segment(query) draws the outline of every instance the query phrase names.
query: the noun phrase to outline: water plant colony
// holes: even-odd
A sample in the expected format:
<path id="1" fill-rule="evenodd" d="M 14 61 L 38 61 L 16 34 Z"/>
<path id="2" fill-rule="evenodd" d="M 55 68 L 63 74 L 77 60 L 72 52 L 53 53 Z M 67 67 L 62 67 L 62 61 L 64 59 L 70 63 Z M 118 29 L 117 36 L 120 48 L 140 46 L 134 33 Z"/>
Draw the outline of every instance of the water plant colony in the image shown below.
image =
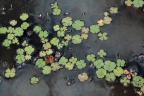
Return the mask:
<path id="1" fill-rule="evenodd" d="M 44 75 L 47 75 L 54 71 L 58 71 L 62 68 L 66 68 L 68 70 L 74 70 L 72 69 L 76 67 L 76 68 L 81 70 L 87 66 L 86 61 L 78 58 L 74 56 L 68 58 L 64 56 L 59 53 L 56 53 L 56 51 L 59 51 L 66 47 L 71 43 L 75 44 L 79 44 L 84 41 L 82 40 L 88 39 L 89 34 L 90 32 L 95 35 L 97 35 L 98 39 L 104 42 L 104 41 L 108 39 L 108 35 L 107 32 L 101 32 L 101 27 L 107 24 L 110 24 L 112 21 L 111 15 L 118 13 L 118 8 L 116 7 L 111 7 L 108 12 L 107 10 L 103 15 L 104 17 L 96 22 L 98 23 L 90 26 L 85 26 L 85 22 L 82 20 L 74 20 L 68 15 L 61 19 L 60 24 L 55 24 L 53 27 L 53 33 L 51 33 L 47 30 L 44 29 L 40 26 L 36 25 L 32 26 L 28 23 L 29 15 L 26 13 L 22 13 L 19 18 L 19 21 L 14 20 L 11 21 L 9 27 L 0 27 L 0 34 L 2 35 L 6 34 L 7 36 L 3 42 L 2 43 L 3 46 L 8 48 L 13 44 L 17 44 L 18 48 L 19 47 L 16 51 L 16 55 L 14 59 L 15 59 L 17 65 L 24 65 L 22 64 L 29 61 L 32 59 L 33 55 L 36 51 L 34 45 L 30 44 L 28 40 L 24 39 L 24 40 L 20 42 L 20 37 L 22 36 L 29 31 L 33 31 L 33 32 L 32 36 L 34 34 L 38 36 L 40 40 L 42 45 L 39 52 L 37 57 L 35 60 L 35 66 L 41 70 Z M 117 77 L 124 86 L 128 86 L 130 84 L 139 89 L 138 94 L 140 95 L 144 94 L 144 78 L 140 76 L 139 75 L 135 70 L 131 69 L 126 69 L 125 66 L 126 62 L 125 60 L 120 58 L 114 61 L 109 60 L 105 60 L 105 56 L 108 54 L 102 49 L 96 54 L 92 54 L 94 53 L 89 54 L 86 56 L 87 62 L 88 62 L 94 66 L 96 71 L 95 73 L 97 77 L 98 78 L 102 79 L 102 78 L 109 82 L 116 81 Z M 124 3 L 128 6 L 133 6 L 136 8 L 142 7 L 144 3 L 143 0 L 125 0 Z M 16 75 L 16 68 L 14 67 L 10 67 L 5 70 L 5 72 L 4 76 L 7 78 L 14 78 Z M 57 2 L 55 2 L 51 4 L 52 12 L 53 16 L 60 15 L 62 10 L 59 7 Z M 82 72 L 84 73 L 78 74 L 78 79 L 82 82 L 86 81 L 88 79 L 88 75 L 86 72 Z M 80 34 L 73 35 L 69 32 L 68 28 L 70 27 L 74 29 L 81 32 Z M 30 80 L 30 84 L 35 84 L 39 82 L 39 81 L 38 77 L 33 76 Z M 19 27 L 18 24 L 17 26 L 18 21 L 22 22 Z M 33 30 L 29 30 L 28 27 L 32 27 Z M 54 34 L 51 36 L 49 35 Z"/>

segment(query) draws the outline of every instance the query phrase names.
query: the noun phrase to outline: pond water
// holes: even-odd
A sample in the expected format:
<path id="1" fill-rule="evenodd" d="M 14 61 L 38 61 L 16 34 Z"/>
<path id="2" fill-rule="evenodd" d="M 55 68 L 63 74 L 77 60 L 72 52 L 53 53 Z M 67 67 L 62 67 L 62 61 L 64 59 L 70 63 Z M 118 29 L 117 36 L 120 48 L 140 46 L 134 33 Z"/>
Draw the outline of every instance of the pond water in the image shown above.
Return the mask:
<path id="1" fill-rule="evenodd" d="M 9 21 L 13 19 L 18 20 L 21 13 L 25 12 L 30 15 L 29 21 L 31 25 L 40 25 L 44 29 L 48 30 L 50 34 L 53 33 L 52 27 L 56 24 L 59 24 L 61 19 L 64 17 L 64 13 L 69 12 L 71 17 L 75 20 L 79 19 L 84 21 L 86 26 L 89 26 L 96 23 L 99 19 L 103 18 L 103 13 L 108 10 L 111 6 L 115 6 L 119 8 L 119 13 L 110 17 L 114 18 L 110 25 L 106 25 L 101 28 L 102 33 L 103 32 L 107 31 L 109 39 L 103 42 L 99 40 L 97 36 L 90 33 L 88 39 L 83 41 L 81 44 L 77 45 L 70 43 L 68 47 L 64 48 L 61 52 L 63 56 L 69 57 L 73 55 L 79 59 L 86 59 L 86 55 L 90 53 L 96 54 L 100 49 L 104 49 L 107 53 L 106 60 L 117 60 L 117 54 L 119 53 L 121 58 L 125 59 L 127 62 L 131 61 L 132 56 L 137 54 L 138 55 L 144 51 L 143 47 L 144 41 L 143 23 L 144 19 L 143 17 L 144 15 L 141 9 L 136 9 L 131 7 L 127 7 L 123 5 L 122 0 L 61 0 L 4 0 L 0 0 L 1 13 L 0 16 L 0 26 L 9 26 Z M 5 79 L 3 75 L 4 75 L 4 70 L 8 67 L 15 66 L 15 62 L 14 58 L 16 53 L 16 49 L 20 47 L 19 45 L 13 45 L 8 49 L 4 47 L 0 44 L 0 76 L 1 74 L 0 80 L 3 80 L 0 84 L 0 96 L 137 96 L 134 89 L 132 85 L 125 87 L 117 80 L 114 82 L 107 82 L 103 79 L 99 79 L 94 76 L 94 80 L 82 83 L 77 80 L 77 74 L 83 71 L 95 75 L 95 71 L 87 67 L 82 70 L 73 71 L 69 71 L 65 69 L 56 72 L 52 72 L 51 74 L 47 76 L 43 75 L 39 69 L 35 67 L 32 62 L 27 62 L 25 66 L 21 69 L 18 69 L 16 77 L 12 79 Z M 40 50 L 42 45 L 37 35 L 33 34 L 30 36 L 25 35 L 19 38 L 21 41 L 26 38 L 30 40 L 30 44 L 34 45 L 37 51 Z M 60 16 L 53 16 L 51 12 L 50 4 L 55 1 L 57 1 L 62 12 Z M 68 86 L 66 85 L 66 81 L 63 79 L 67 76 L 72 76 L 75 80 L 75 84 Z M 39 77 L 40 81 L 37 85 L 30 85 L 30 78 L 35 75 Z M 133 66 L 140 69 L 137 70 L 142 70 L 143 66 L 130 64 L 126 67 Z M 74 35 L 80 32 L 73 30 L 70 28 L 68 29 L 71 30 L 70 34 Z M 0 43 L 6 38 L 6 35 L 0 35 Z M 41 14 L 43 18 L 39 18 L 39 14 Z M 34 57 L 36 57 L 38 53 L 35 52 Z M 140 74 L 143 75 L 143 71 L 140 71 Z M 32 32 L 32 27 L 28 29 Z M 54 33 L 51 37 L 55 36 Z M 8 64 L 4 64 L 5 61 Z M 19 21 L 18 25 L 21 23 Z M 46 15 L 49 14 L 49 17 Z M 82 14 L 85 13 L 85 15 Z"/>

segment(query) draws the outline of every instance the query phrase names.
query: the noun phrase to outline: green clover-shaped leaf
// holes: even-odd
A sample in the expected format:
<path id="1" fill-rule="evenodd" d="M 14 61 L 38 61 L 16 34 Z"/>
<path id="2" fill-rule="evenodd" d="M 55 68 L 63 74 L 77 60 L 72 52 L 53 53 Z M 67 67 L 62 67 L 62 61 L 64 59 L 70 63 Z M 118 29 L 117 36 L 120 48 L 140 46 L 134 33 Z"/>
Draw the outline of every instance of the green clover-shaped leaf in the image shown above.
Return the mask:
<path id="1" fill-rule="evenodd" d="M 40 80 L 36 77 L 32 77 L 30 80 L 30 82 L 33 86 L 33 84 L 37 84 L 39 81 Z"/>
<path id="2" fill-rule="evenodd" d="M 127 6 L 131 6 L 133 4 L 132 0 L 126 0 L 125 3 Z"/>
<path id="3" fill-rule="evenodd" d="M 18 27 L 14 30 L 14 34 L 15 36 L 19 36 L 19 37 L 23 35 L 24 31 L 22 28 Z"/>
<path id="4" fill-rule="evenodd" d="M 106 56 L 107 53 L 102 49 L 98 52 L 98 54 L 101 58 L 102 57 Z"/>
<path id="5" fill-rule="evenodd" d="M 78 69 L 82 69 L 82 68 L 86 67 L 86 64 L 84 60 L 80 60 L 76 62 L 76 65 Z"/>
<path id="6" fill-rule="evenodd" d="M 26 13 L 22 13 L 20 17 L 20 19 L 24 21 L 28 19 L 27 18 L 30 16 Z"/>
<path id="7" fill-rule="evenodd" d="M 6 34 L 7 30 L 7 28 L 5 27 L 0 27 L 0 34 Z"/>
<path id="8" fill-rule="evenodd" d="M 37 67 L 40 68 L 44 67 L 46 64 L 44 60 L 42 59 L 37 59 L 36 64 Z"/>
<path id="9" fill-rule="evenodd" d="M 6 39 L 5 39 L 2 44 L 4 47 L 9 47 L 12 42 L 10 40 Z"/>
<path id="10" fill-rule="evenodd" d="M 80 44 L 82 41 L 81 37 L 79 36 L 81 35 L 76 35 L 72 37 L 72 40 L 73 44 Z"/>
<path id="11" fill-rule="evenodd" d="M 119 77 L 120 76 L 123 74 L 123 69 L 120 67 L 116 67 L 113 71 L 115 75 Z"/>
<path id="12" fill-rule="evenodd" d="M 69 62 L 65 64 L 65 68 L 69 69 L 67 70 L 72 70 L 74 68 L 74 64 L 73 64 Z"/>
<path id="13" fill-rule="evenodd" d="M 69 62 L 72 62 L 70 63 L 75 64 L 77 62 L 77 58 L 73 57 L 72 56 L 69 60 Z"/>
<path id="14" fill-rule="evenodd" d="M 134 7 L 138 8 L 143 6 L 144 2 L 143 0 L 134 0 L 133 3 Z"/>
<path id="15" fill-rule="evenodd" d="M 56 71 L 60 69 L 59 63 L 57 62 L 53 63 L 52 62 L 51 67 L 52 71 Z"/>
<path id="16" fill-rule="evenodd" d="M 134 78 L 133 76 L 132 84 L 136 87 L 142 87 L 144 84 L 144 79 L 143 78 L 139 76 L 135 76 Z"/>
<path id="17" fill-rule="evenodd" d="M 100 32 L 100 27 L 97 25 L 94 25 L 90 26 L 90 32 L 92 33 L 96 33 Z"/>
<path id="18" fill-rule="evenodd" d="M 14 39 L 14 34 L 8 34 L 7 37 L 7 39 L 11 40 Z"/>
<path id="19" fill-rule="evenodd" d="M 63 18 L 61 22 L 62 22 L 63 26 L 71 26 L 73 22 L 71 17 L 67 17 Z"/>
<path id="20" fill-rule="evenodd" d="M 58 31 L 60 28 L 60 26 L 58 25 L 54 25 L 56 26 L 53 26 L 54 31 Z"/>
<path id="21" fill-rule="evenodd" d="M 39 33 L 39 37 L 42 38 L 46 38 L 48 36 L 48 32 L 46 31 L 40 31 Z"/>
<path id="22" fill-rule="evenodd" d="M 63 57 L 60 58 L 59 63 L 59 64 L 64 65 L 68 62 L 68 59 L 67 58 L 63 56 Z"/>
<path id="23" fill-rule="evenodd" d="M 94 54 L 90 54 L 86 56 L 87 60 L 93 62 L 95 61 L 96 57 Z"/>
<path id="24" fill-rule="evenodd" d="M 13 78 L 15 75 L 16 70 L 14 68 L 10 69 L 8 67 L 5 71 L 5 77 L 8 78 Z"/>
<path id="25" fill-rule="evenodd" d="M 28 54 L 32 54 L 34 51 L 34 47 L 30 45 L 24 48 L 24 49 L 27 55 Z"/>
<path id="26" fill-rule="evenodd" d="M 120 81 L 124 86 L 128 86 L 128 85 L 130 82 L 130 80 L 125 77 L 123 78 L 121 78 Z"/>
<path id="27" fill-rule="evenodd" d="M 30 26 L 29 23 L 25 22 L 24 21 L 21 25 L 21 28 L 25 30 Z"/>
<path id="28" fill-rule="evenodd" d="M 78 20 L 74 21 L 74 23 L 72 25 L 73 28 L 77 30 L 81 30 L 84 25 L 84 22 L 80 20 Z"/>
<path id="29" fill-rule="evenodd" d="M 50 41 L 51 44 L 57 46 L 59 43 L 59 39 L 57 38 L 52 38 Z"/>
<path id="30" fill-rule="evenodd" d="M 18 50 L 16 51 L 18 55 L 23 55 L 24 54 L 24 50 L 22 48 L 18 48 L 20 49 L 16 49 Z"/>
<path id="31" fill-rule="evenodd" d="M 119 59 L 117 61 L 117 66 L 124 67 L 125 65 L 125 60 Z"/>
<path id="32" fill-rule="evenodd" d="M 106 76 L 106 80 L 110 82 L 113 81 L 115 81 L 116 77 L 115 77 L 114 73 L 107 73 Z"/>
<path id="33" fill-rule="evenodd" d="M 19 64 L 23 63 L 25 60 L 25 56 L 23 55 L 17 55 L 16 58 L 16 62 Z"/>
<path id="34" fill-rule="evenodd" d="M 55 15 L 60 15 L 61 11 L 59 8 L 54 8 L 52 14 Z"/>
<path id="35" fill-rule="evenodd" d="M 42 30 L 40 26 L 35 26 L 33 30 L 35 33 L 38 33 Z"/>
<path id="36" fill-rule="evenodd" d="M 101 68 L 97 70 L 96 73 L 97 77 L 100 78 L 104 78 L 106 74 L 106 70 L 102 68 Z"/>
<path id="37" fill-rule="evenodd" d="M 107 34 L 106 32 L 102 33 L 99 33 L 98 36 L 101 41 L 107 40 L 108 39 Z"/>
<path id="38" fill-rule="evenodd" d="M 51 67 L 50 66 L 47 66 L 43 67 L 43 71 L 42 69 L 43 74 L 50 74 L 51 72 Z"/>
<path id="39" fill-rule="evenodd" d="M 116 66 L 117 65 L 113 62 L 109 60 L 105 61 L 104 69 L 110 72 L 111 71 L 113 71 Z"/>
<path id="40" fill-rule="evenodd" d="M 96 68 L 100 68 L 104 66 L 104 63 L 102 59 L 97 59 L 99 60 L 94 61 L 94 65 Z"/>
<path id="41" fill-rule="evenodd" d="M 118 13 L 118 8 L 116 7 L 111 7 L 110 9 L 110 13 L 114 14 Z"/>
<path id="42" fill-rule="evenodd" d="M 43 48 L 46 50 L 50 48 L 51 48 L 51 44 L 48 42 L 44 44 L 43 43 Z"/>

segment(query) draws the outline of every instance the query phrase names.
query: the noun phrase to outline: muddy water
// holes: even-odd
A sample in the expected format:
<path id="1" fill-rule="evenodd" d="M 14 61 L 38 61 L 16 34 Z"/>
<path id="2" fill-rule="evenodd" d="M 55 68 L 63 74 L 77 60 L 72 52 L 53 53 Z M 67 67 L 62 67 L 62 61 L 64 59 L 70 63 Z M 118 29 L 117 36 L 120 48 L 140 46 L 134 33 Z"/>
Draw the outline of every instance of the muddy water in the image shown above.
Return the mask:
<path id="1" fill-rule="evenodd" d="M 29 22 L 34 25 L 37 24 L 43 27 L 43 29 L 47 29 L 51 33 L 53 33 L 52 26 L 59 23 L 59 22 L 64 16 L 63 14 L 66 12 L 70 12 L 70 16 L 75 20 L 79 19 L 85 21 L 85 26 L 89 26 L 96 23 L 97 20 L 103 18 L 103 12 L 108 10 L 109 7 L 114 6 L 119 7 L 119 13 L 116 15 L 112 15 L 113 20 L 112 24 L 108 25 L 102 27 L 101 31 L 103 32 L 107 31 L 109 39 L 105 42 L 99 41 L 96 35 L 90 33 L 88 40 L 84 40 L 80 45 L 74 45 L 70 43 L 69 48 L 64 48 L 63 53 L 65 50 L 65 56 L 69 57 L 72 55 L 77 57 L 80 59 L 85 59 L 86 54 L 91 53 L 97 53 L 100 49 L 104 49 L 109 55 L 104 59 L 117 60 L 117 53 L 120 53 L 121 58 L 129 60 L 131 56 L 142 53 L 143 49 L 142 45 L 144 44 L 143 38 L 144 34 L 143 29 L 143 18 L 142 11 L 136 10 L 133 8 L 128 8 L 123 5 L 120 0 L 113 0 L 109 1 L 105 0 L 57 0 L 59 4 L 60 9 L 62 10 L 62 14 L 59 16 L 52 16 L 51 13 L 50 3 L 54 3 L 54 0 L 12 0 L 14 1 L 8 0 L 0 0 L 0 6 L 7 9 L 3 11 L 7 14 L 4 15 L 0 14 L 0 26 L 9 26 L 9 20 L 14 19 L 19 20 L 19 15 L 23 12 L 29 13 L 30 17 Z M 124 87 L 120 84 L 118 80 L 112 83 L 109 83 L 104 80 L 99 79 L 95 78 L 92 82 L 86 81 L 88 82 L 80 83 L 77 79 L 77 74 L 83 71 L 90 72 L 88 67 L 82 70 L 76 71 L 69 71 L 65 69 L 57 72 L 54 72 L 48 76 L 42 75 L 41 70 L 38 69 L 31 64 L 27 64 L 21 69 L 17 70 L 17 76 L 13 79 L 8 80 L 2 77 L 2 83 L 0 83 L 0 96 L 136 96 L 136 95 L 132 86 Z M 15 50 L 20 46 L 16 45 L 12 46 L 8 50 L 0 45 L 0 58 L 1 62 L 0 73 L 3 77 L 3 72 L 6 68 L 11 66 L 15 64 L 14 58 L 15 54 Z M 34 45 L 38 51 L 41 46 L 40 42 L 36 35 L 32 35 L 30 38 L 30 44 Z M 76 81 L 75 85 L 70 86 L 66 86 L 66 82 L 64 80 L 64 76 L 72 76 Z M 34 75 L 39 76 L 40 80 L 39 84 L 35 85 L 29 85 L 29 79 Z M 0 35 L 0 42 L 2 42 L 7 35 Z M 47 13 L 49 13 L 50 21 L 47 21 Z M 43 18 L 39 19 L 38 16 L 41 12 Z M 13 10 L 9 10 L 11 3 L 13 6 Z M 80 33 L 74 30 L 73 29 L 72 33 Z M 3 62 L 7 62 L 7 65 L 3 65 Z M 91 72 L 95 75 L 95 70 Z M 87 14 L 82 15 L 83 11 Z M 23 37 L 19 39 L 23 40 Z M 73 50 L 69 50 L 70 47 Z"/>

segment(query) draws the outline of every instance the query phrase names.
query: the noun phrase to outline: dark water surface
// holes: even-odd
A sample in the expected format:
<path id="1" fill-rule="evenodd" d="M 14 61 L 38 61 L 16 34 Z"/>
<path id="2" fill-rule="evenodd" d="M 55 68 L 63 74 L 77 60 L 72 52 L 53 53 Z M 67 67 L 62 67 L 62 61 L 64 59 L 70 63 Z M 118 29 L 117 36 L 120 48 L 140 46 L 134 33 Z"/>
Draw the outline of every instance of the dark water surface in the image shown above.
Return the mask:
<path id="1" fill-rule="evenodd" d="M 54 3 L 54 0 L 0 0 L 0 6 L 1 8 L 5 7 L 7 9 L 5 10 L 6 14 L 4 15 L 0 14 L 0 26 L 9 26 L 9 21 L 13 19 L 19 20 L 19 15 L 24 12 L 28 13 L 30 15 L 29 22 L 34 25 L 37 24 L 48 30 L 52 34 L 52 26 L 59 23 L 59 22 L 64 16 L 63 14 L 66 12 L 70 12 L 70 16 L 75 20 L 79 19 L 85 21 L 85 25 L 88 26 L 95 24 L 97 20 L 103 18 L 103 13 L 108 10 L 111 6 L 115 6 L 119 8 L 119 13 L 115 15 L 112 15 L 113 20 L 112 24 L 103 26 L 100 31 L 104 32 L 107 31 L 109 39 L 103 42 L 98 39 L 97 35 L 89 33 L 89 37 L 88 40 L 84 40 L 80 45 L 76 45 L 70 44 L 68 47 L 72 48 L 72 50 L 68 50 L 66 47 L 63 51 L 65 51 L 65 56 L 70 57 L 74 53 L 73 55 L 80 59 L 85 59 L 85 56 L 90 53 L 97 53 L 100 49 L 104 49 L 108 54 L 105 59 L 115 60 L 117 59 L 117 55 L 119 52 L 122 58 L 128 60 L 134 55 L 142 53 L 144 50 L 142 46 L 144 43 L 144 39 L 143 14 L 141 10 L 137 10 L 133 8 L 129 8 L 124 6 L 121 2 L 121 0 L 57 0 L 57 1 L 62 12 L 61 16 L 52 16 L 51 12 L 50 3 Z M 125 87 L 117 80 L 113 83 L 109 83 L 104 80 L 99 79 L 95 78 L 92 82 L 87 81 L 82 83 L 77 80 L 77 74 L 83 71 L 90 72 L 88 67 L 82 70 L 74 71 L 69 71 L 65 69 L 61 70 L 57 72 L 52 72 L 49 76 L 42 75 L 41 70 L 37 69 L 33 64 L 27 64 L 21 69 L 17 70 L 17 74 L 15 78 L 10 80 L 3 78 L 3 73 L 6 68 L 15 65 L 14 57 L 16 53 L 15 50 L 20 46 L 16 45 L 12 45 L 9 50 L 0 44 L 0 72 L 2 82 L 0 84 L 0 96 L 138 96 L 134 91 L 133 86 Z M 64 76 L 71 76 L 76 79 L 76 83 L 71 86 L 67 86 L 64 80 Z M 37 48 L 40 43 L 39 39 L 34 35 L 30 37 L 31 41 L 29 42 Z M 40 82 L 35 85 L 30 85 L 30 78 L 34 75 L 39 76 Z M 0 43 L 6 38 L 6 35 L 0 35 Z M 50 21 L 47 21 L 47 13 L 49 13 Z M 38 16 L 41 12 L 43 18 L 39 19 Z M 13 6 L 13 10 L 9 10 L 11 3 Z M 3 62 L 7 62 L 8 64 L 4 66 Z M 77 31 L 73 30 L 72 33 L 78 33 Z M 83 11 L 87 14 L 82 15 Z M 23 37 L 19 39 L 23 40 Z"/>

